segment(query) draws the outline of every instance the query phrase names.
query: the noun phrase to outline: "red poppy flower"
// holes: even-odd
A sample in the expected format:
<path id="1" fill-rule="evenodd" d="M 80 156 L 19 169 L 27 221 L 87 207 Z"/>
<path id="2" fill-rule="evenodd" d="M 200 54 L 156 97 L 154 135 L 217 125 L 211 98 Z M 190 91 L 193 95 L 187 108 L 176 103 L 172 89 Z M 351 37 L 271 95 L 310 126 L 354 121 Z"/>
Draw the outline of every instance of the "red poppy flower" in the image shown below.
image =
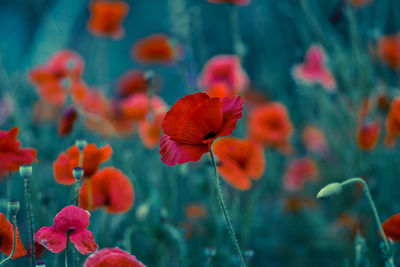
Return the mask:
<path id="1" fill-rule="evenodd" d="M 7 255 L 8 257 L 11 253 L 13 248 L 14 243 L 14 229 L 12 224 L 8 221 L 4 215 L 4 214 L 0 213 L 0 251 Z M 22 243 L 20 238 L 18 228 L 16 231 L 17 238 L 16 236 L 16 248 L 14 253 L 11 259 L 15 259 L 26 255 L 27 253 Z"/>
<path id="2" fill-rule="evenodd" d="M 308 126 L 304 128 L 302 135 L 302 140 L 307 149 L 310 151 L 322 154 L 326 153 L 328 149 L 327 146 L 324 134 L 321 130 L 316 127 L 312 126 Z"/>
<path id="3" fill-rule="evenodd" d="M 390 109 L 386 119 L 385 125 L 386 127 L 385 144 L 388 146 L 392 146 L 396 143 L 396 139 L 400 134 L 400 97 L 398 97 L 393 100 L 390 106 Z"/>
<path id="4" fill-rule="evenodd" d="M 204 91 L 211 97 L 221 97 L 219 98 L 229 97 L 231 98 L 235 96 L 236 95 L 234 91 L 224 82 L 215 82 L 209 87 Z"/>
<path id="5" fill-rule="evenodd" d="M 47 226 L 39 229 L 34 236 L 35 241 L 37 242 L 53 253 L 59 253 L 65 249 L 68 236 L 69 235 L 70 240 L 81 254 L 88 254 L 97 250 L 98 246 L 95 241 L 91 232 L 85 228 L 88 228 L 90 214 L 89 212 L 73 205 L 71 205 L 64 208 L 58 213 L 54 219 L 54 223 L 52 227 Z"/>
<path id="6" fill-rule="evenodd" d="M 364 150 L 372 150 L 376 145 L 379 139 L 380 131 L 380 126 L 378 122 L 374 121 L 375 122 L 368 122 L 360 123 L 357 129 L 357 142 L 360 148 Z"/>
<path id="7" fill-rule="evenodd" d="M 209 152 L 212 142 L 218 137 L 231 135 L 236 126 L 236 121 L 242 117 L 242 109 L 243 101 L 241 97 L 237 95 L 234 99 L 222 98 L 210 98 L 206 93 L 198 93 L 186 96 L 175 103 L 167 113 L 163 122 L 162 127 L 165 133 L 160 142 L 160 148 L 161 160 L 165 163 L 169 165 L 181 164 L 190 161 L 198 161 L 204 153 Z"/>
<path id="8" fill-rule="evenodd" d="M 237 56 L 231 55 L 219 55 L 215 56 L 208 61 L 204 67 L 202 73 L 199 78 L 198 82 L 200 87 L 205 88 L 209 88 L 217 82 L 223 82 L 230 87 L 234 95 L 244 90 L 248 87 L 248 77 L 246 73 L 243 69 L 241 65 L 240 60 Z"/>
<path id="9" fill-rule="evenodd" d="M 68 185 L 74 184 L 76 180 L 73 176 L 73 168 L 79 166 L 80 151 L 79 151 L 78 147 L 74 145 L 67 150 L 66 153 L 61 153 L 53 164 L 53 168 L 54 176 L 56 181 L 61 184 Z M 95 174 L 101 164 L 102 163 L 110 159 L 112 152 L 112 148 L 108 145 L 101 148 L 97 148 L 95 144 L 87 144 L 83 150 L 83 154 L 82 167 L 84 171 L 84 177 L 90 177 Z"/>
<path id="10" fill-rule="evenodd" d="M 400 69 L 400 34 L 395 34 L 397 35 L 391 35 L 383 36 L 378 42 L 378 50 L 381 60 L 393 69 L 397 70 Z"/>
<path id="11" fill-rule="evenodd" d="M 296 212 L 302 209 L 307 208 L 315 208 L 316 205 L 315 200 L 314 198 L 310 198 L 297 196 L 292 196 L 287 198 L 286 198 L 284 202 L 284 207 L 285 211 L 290 212 Z"/>
<path id="12" fill-rule="evenodd" d="M 400 239 L 400 213 L 396 213 L 398 214 L 393 215 L 385 221 L 384 222 L 382 225 L 382 227 L 386 236 L 395 242 L 399 241 Z"/>
<path id="13" fill-rule="evenodd" d="M 372 0 L 351 0 L 350 2 L 354 7 L 359 8 L 363 6 L 372 2 L 374 1 Z"/>
<path id="14" fill-rule="evenodd" d="M 240 139 L 232 137 L 227 137 L 216 140 L 213 146 L 214 153 L 218 158 L 218 170 L 221 175 L 226 181 L 239 190 L 248 190 L 251 186 L 251 179 L 258 180 L 265 170 L 265 160 L 262 148 L 261 146 L 247 139 Z"/>
<path id="15" fill-rule="evenodd" d="M 122 75 L 118 80 L 116 85 L 117 95 L 122 98 L 126 98 L 135 93 L 144 93 L 148 91 L 148 82 L 145 76 L 145 73 L 141 71 L 135 70 L 130 70 Z"/>
<path id="16" fill-rule="evenodd" d="M 261 105 L 255 108 L 250 112 L 248 120 L 248 131 L 250 138 L 266 146 L 273 146 L 279 148 L 285 152 L 289 146 L 289 139 L 293 131 L 293 127 L 288 115 L 287 111 L 285 106 L 279 103 L 275 102 L 265 104 Z"/>
<path id="17" fill-rule="evenodd" d="M 155 95 L 152 95 L 150 104 L 149 102 L 149 98 L 148 94 L 144 93 L 136 93 L 127 98 L 123 100 L 119 103 L 119 107 L 124 117 L 128 119 L 137 120 L 142 120 L 146 119 L 147 113 L 151 110 L 155 111 L 164 109 L 166 106 L 165 102 L 159 97 Z"/>
<path id="18" fill-rule="evenodd" d="M 88 31 L 95 35 L 102 36 L 109 36 L 115 39 L 118 39 L 122 37 L 124 33 L 124 30 L 122 26 L 122 23 L 127 14 L 129 9 L 129 5 L 125 2 L 121 1 L 105 1 L 97 0 L 91 2 L 89 6 L 90 11 L 91 15 L 87 25 Z"/>
<path id="19" fill-rule="evenodd" d="M 61 117 L 58 130 L 58 134 L 61 136 L 69 135 L 68 134 L 72 131 L 74 124 L 78 118 L 78 114 L 74 107 L 68 107 L 64 112 L 63 116 Z"/>
<path id="20" fill-rule="evenodd" d="M 19 140 L 17 140 L 19 129 L 18 127 L 14 127 L 7 132 L 7 131 L 0 130 L 0 177 L 10 171 L 18 171 L 20 166 L 24 164 L 31 164 L 32 162 L 37 160 L 37 150 L 30 148 L 20 148 L 21 144 Z"/>
<path id="21" fill-rule="evenodd" d="M 148 63 L 150 64 L 155 63 L 168 64 L 173 62 L 175 55 L 174 47 L 172 45 L 167 35 L 161 34 L 153 34 L 137 42 L 133 47 L 133 56 L 135 60 L 141 63 Z"/>
<path id="22" fill-rule="evenodd" d="M 246 5 L 250 3 L 250 0 L 207 0 L 208 2 L 213 3 L 226 3 L 238 5 Z"/>
<path id="23" fill-rule="evenodd" d="M 195 204 L 192 203 L 192 204 L 187 205 L 185 208 L 185 213 L 188 218 L 193 219 L 203 218 L 207 216 L 207 210 L 203 205 Z"/>
<path id="24" fill-rule="evenodd" d="M 164 119 L 166 113 L 164 111 L 160 112 L 159 112 L 152 117 L 154 118 L 149 118 L 145 120 L 139 122 L 139 135 L 144 145 L 149 148 L 153 148 L 157 146 L 159 143 L 162 136 L 162 123 Z"/>
<path id="25" fill-rule="evenodd" d="M 129 179 L 120 171 L 114 168 L 110 167 L 98 171 L 90 178 L 92 197 L 92 211 L 103 206 L 109 213 L 119 213 L 128 211 L 132 207 L 134 200 L 134 189 Z M 83 209 L 88 209 L 88 181 L 85 181 L 80 189 L 79 200 L 79 204 Z"/>
<path id="26" fill-rule="evenodd" d="M 84 263 L 84 267 L 106 267 L 110 266 L 119 267 L 145 267 L 145 265 L 136 259 L 136 257 L 125 251 L 117 247 L 113 248 L 104 248 L 93 254 L 88 257 Z"/>
<path id="27" fill-rule="evenodd" d="M 302 158 L 304 159 L 295 160 L 290 163 L 285 173 L 283 178 L 284 186 L 286 190 L 291 191 L 300 190 L 303 186 L 306 181 L 310 181 L 318 179 L 318 170 L 317 166 L 313 160 L 308 158 Z"/>
<path id="28" fill-rule="evenodd" d="M 318 83 L 322 85 L 329 91 L 333 91 L 336 87 L 336 83 L 334 77 L 325 65 L 326 57 L 325 53 L 322 48 L 318 45 L 312 45 L 307 52 L 305 58 L 305 62 L 297 65 L 293 67 L 292 71 L 293 77 L 305 83 L 309 84 Z"/>

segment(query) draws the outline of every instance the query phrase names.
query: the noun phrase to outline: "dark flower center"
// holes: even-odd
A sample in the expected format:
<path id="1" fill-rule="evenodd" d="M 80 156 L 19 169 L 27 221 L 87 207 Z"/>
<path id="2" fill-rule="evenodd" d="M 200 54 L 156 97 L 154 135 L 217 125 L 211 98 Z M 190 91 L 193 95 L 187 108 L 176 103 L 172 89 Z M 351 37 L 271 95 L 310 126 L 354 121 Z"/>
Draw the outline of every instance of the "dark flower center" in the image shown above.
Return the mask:
<path id="1" fill-rule="evenodd" d="M 75 231 L 75 227 L 69 227 L 69 230 L 68 228 L 67 234 L 71 234 Z"/>
<path id="2" fill-rule="evenodd" d="M 214 137 L 216 137 L 216 133 L 212 131 L 208 133 L 204 136 L 203 141 L 210 139 Z"/>

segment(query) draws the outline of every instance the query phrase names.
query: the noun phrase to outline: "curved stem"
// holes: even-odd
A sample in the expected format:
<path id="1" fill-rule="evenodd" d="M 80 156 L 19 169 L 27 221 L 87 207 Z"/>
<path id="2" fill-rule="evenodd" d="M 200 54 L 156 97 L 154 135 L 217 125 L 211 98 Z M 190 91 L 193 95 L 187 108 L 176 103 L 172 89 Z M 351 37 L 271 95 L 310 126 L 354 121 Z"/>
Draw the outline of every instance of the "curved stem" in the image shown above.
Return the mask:
<path id="1" fill-rule="evenodd" d="M 0 262 L 0 266 L 4 264 L 9 260 L 11 259 L 14 254 L 16 247 L 16 239 L 17 235 L 16 232 L 17 224 L 17 220 L 16 215 L 13 215 L 13 246 L 12 250 L 9 256 Z"/>
<path id="2" fill-rule="evenodd" d="M 228 213 L 223 199 L 222 192 L 220 185 L 219 177 L 218 174 L 217 167 L 213 153 L 211 147 L 210 149 L 210 154 L 214 170 L 215 180 L 217 192 L 217 196 L 227 225 L 229 233 L 236 250 L 240 260 L 241 264 L 242 267 L 246 266 L 239 244 L 232 226 Z"/>
<path id="3" fill-rule="evenodd" d="M 388 260 L 391 265 L 391 266 L 395 266 L 394 263 L 393 257 L 391 255 L 391 249 L 387 238 L 382 227 L 382 225 L 378 212 L 371 195 L 367 184 L 363 179 L 356 177 L 358 178 L 352 178 L 345 181 L 341 183 L 342 186 L 346 186 L 346 185 L 354 183 L 361 183 L 363 187 L 363 190 L 368 200 L 370 206 L 374 215 L 374 217 L 378 227 L 378 229 L 384 241 L 385 247 L 388 254 Z"/>
<path id="4" fill-rule="evenodd" d="M 24 178 L 25 199 L 26 204 L 27 214 L 29 225 L 30 231 L 31 251 L 31 261 L 32 267 L 36 266 L 35 265 L 34 245 L 33 230 L 33 216 L 31 204 L 30 187 L 28 178 Z"/>

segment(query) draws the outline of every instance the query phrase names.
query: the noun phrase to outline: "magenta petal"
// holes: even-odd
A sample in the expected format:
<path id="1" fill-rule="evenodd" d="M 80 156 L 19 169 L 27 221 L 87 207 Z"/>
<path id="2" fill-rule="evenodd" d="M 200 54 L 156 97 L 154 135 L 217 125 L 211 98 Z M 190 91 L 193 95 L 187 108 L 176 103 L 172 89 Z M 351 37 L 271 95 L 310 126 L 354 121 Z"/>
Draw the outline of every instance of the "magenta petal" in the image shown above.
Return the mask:
<path id="1" fill-rule="evenodd" d="M 160 149 L 159 151 L 162 156 L 161 159 L 163 162 L 171 166 L 178 164 L 182 164 L 189 161 L 198 161 L 204 153 L 209 152 L 209 148 L 207 144 L 201 145 L 187 145 L 178 143 L 170 139 L 169 135 L 164 135 L 160 142 Z"/>
<path id="2" fill-rule="evenodd" d="M 231 135 L 236 126 L 236 123 L 238 119 L 242 118 L 243 100 L 240 96 L 237 96 L 232 99 L 227 98 L 223 98 L 222 102 L 223 120 L 223 125 L 218 134 L 218 136 L 226 136 Z"/>
<path id="3" fill-rule="evenodd" d="M 47 249 L 54 253 L 59 253 L 65 249 L 66 245 L 66 234 L 54 231 L 53 227 L 49 227 L 47 226 L 39 229 L 36 233 L 34 237 L 36 241 Z"/>
<path id="4" fill-rule="evenodd" d="M 89 212 L 74 205 L 70 205 L 62 209 L 56 216 L 54 220 L 54 230 L 60 232 L 66 233 L 72 230 L 76 232 L 79 232 L 87 228 L 89 224 L 89 220 L 90 214 Z"/>
<path id="5" fill-rule="evenodd" d="M 71 242 L 75 245 L 76 249 L 82 254 L 88 254 L 94 252 L 98 249 L 98 246 L 95 241 L 92 233 L 86 229 L 82 231 L 77 233 L 72 234 L 70 237 Z"/>

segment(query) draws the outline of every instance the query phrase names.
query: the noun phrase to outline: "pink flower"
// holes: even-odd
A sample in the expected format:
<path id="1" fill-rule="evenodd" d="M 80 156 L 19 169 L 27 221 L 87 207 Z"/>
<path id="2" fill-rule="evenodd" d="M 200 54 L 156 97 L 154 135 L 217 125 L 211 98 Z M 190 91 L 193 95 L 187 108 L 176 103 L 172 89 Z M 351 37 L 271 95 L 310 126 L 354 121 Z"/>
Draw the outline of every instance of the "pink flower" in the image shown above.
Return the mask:
<path id="1" fill-rule="evenodd" d="M 69 235 L 70 240 L 75 246 L 78 251 L 83 254 L 88 254 L 97 250 L 98 246 L 94 240 L 92 233 L 86 229 L 88 227 L 90 214 L 89 212 L 73 205 L 71 205 L 64 208 L 58 213 L 54 219 L 54 225 L 50 227 L 47 226 L 40 228 L 34 237 L 35 241 L 54 253 L 59 253 L 65 249 L 68 237 Z"/>
<path id="2" fill-rule="evenodd" d="M 248 77 L 246 73 L 243 69 L 241 65 L 240 60 L 237 56 L 233 55 L 219 55 L 215 56 L 208 61 L 204 67 L 202 73 L 199 78 L 199 86 L 205 89 L 211 87 L 214 83 L 219 82 L 225 82 L 235 94 L 236 94 L 244 90 L 248 87 Z"/>
<path id="3" fill-rule="evenodd" d="M 312 45 L 308 50 L 305 57 L 305 62 L 300 64 L 295 65 L 292 70 L 292 74 L 294 78 L 299 80 L 307 84 L 320 84 L 325 87 L 327 91 L 334 91 L 336 88 L 336 83 L 334 78 L 331 72 L 327 68 L 325 64 L 326 59 L 326 55 L 321 46 L 317 45 Z"/>
<path id="4" fill-rule="evenodd" d="M 125 251 L 117 247 L 115 248 L 104 248 L 95 253 L 88 257 L 84 264 L 84 267 L 99 267 L 104 266 L 125 267 L 145 267 L 145 265 L 136 259 L 136 257 Z"/>
<path id="5" fill-rule="evenodd" d="M 317 166 L 313 160 L 306 157 L 301 159 L 295 160 L 290 163 L 284 175 L 284 185 L 285 189 L 289 191 L 293 191 L 300 190 L 304 185 L 306 181 L 315 180 L 318 178 L 318 171 Z"/>

